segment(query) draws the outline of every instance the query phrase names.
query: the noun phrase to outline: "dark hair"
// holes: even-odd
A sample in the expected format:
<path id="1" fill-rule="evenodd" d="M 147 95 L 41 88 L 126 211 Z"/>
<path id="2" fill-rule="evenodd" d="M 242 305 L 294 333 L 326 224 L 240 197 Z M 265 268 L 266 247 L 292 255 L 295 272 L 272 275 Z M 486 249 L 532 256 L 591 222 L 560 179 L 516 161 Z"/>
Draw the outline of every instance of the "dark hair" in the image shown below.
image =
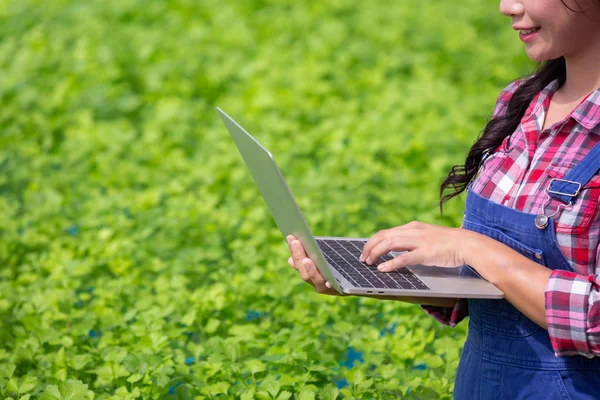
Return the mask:
<path id="1" fill-rule="evenodd" d="M 524 79 L 512 96 L 504 113 L 490 120 L 485 127 L 482 135 L 478 138 L 469 151 L 464 165 L 454 165 L 440 187 L 440 195 L 441 199 L 439 203 L 440 211 L 443 212 L 442 207 L 443 203 L 463 192 L 478 172 L 483 154 L 487 150 L 492 151 L 498 147 L 504 139 L 515 131 L 524 115 L 529 105 L 537 93 L 555 79 L 559 79 L 559 88 L 566 79 L 566 66 L 564 57 L 551 60 L 538 64 L 534 72 L 530 75 L 519 79 Z M 448 186 L 452 186 L 455 191 L 442 197 L 444 191 Z"/>

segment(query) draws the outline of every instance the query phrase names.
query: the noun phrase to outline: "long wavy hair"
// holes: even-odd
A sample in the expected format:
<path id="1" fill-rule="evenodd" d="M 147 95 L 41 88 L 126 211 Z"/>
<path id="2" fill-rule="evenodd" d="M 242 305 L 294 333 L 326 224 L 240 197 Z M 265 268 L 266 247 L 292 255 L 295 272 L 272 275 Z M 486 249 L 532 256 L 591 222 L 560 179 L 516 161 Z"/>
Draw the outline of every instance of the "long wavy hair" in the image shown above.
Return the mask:
<path id="1" fill-rule="evenodd" d="M 536 94 L 554 80 L 558 78 L 560 88 L 566 80 L 566 62 L 564 56 L 537 64 L 533 73 L 518 79 L 524 79 L 512 96 L 504 113 L 488 121 L 482 133 L 472 146 L 463 165 L 454 165 L 440 187 L 440 201 L 438 205 L 443 214 L 443 203 L 460 194 L 466 189 L 479 170 L 484 152 L 488 150 L 492 151 L 498 147 L 506 137 L 510 135 L 516 130 L 528 107 Z M 562 4 L 573 13 L 586 13 L 585 9 L 581 8 L 578 2 L 574 0 L 579 7 L 579 11 L 574 9 L 561 0 Z M 442 196 L 447 187 L 452 187 L 454 191 Z M 600 0 L 594 0 L 593 3 L 600 7 Z"/>
<path id="2" fill-rule="evenodd" d="M 537 93 L 555 79 L 559 79 L 559 88 L 566 79 L 566 66 L 564 57 L 559 58 L 538 64 L 534 72 L 530 75 L 519 79 L 525 79 L 512 96 L 504 113 L 490 120 L 486 125 L 483 132 L 470 149 L 466 158 L 464 165 L 454 165 L 440 187 L 440 195 L 441 199 L 439 203 L 440 211 L 443 212 L 442 206 L 444 202 L 462 193 L 467 187 L 478 171 L 485 151 L 492 151 L 498 147 L 506 137 L 512 134 L 517 128 L 529 105 Z M 455 190 L 442 197 L 445 189 L 450 186 Z"/>

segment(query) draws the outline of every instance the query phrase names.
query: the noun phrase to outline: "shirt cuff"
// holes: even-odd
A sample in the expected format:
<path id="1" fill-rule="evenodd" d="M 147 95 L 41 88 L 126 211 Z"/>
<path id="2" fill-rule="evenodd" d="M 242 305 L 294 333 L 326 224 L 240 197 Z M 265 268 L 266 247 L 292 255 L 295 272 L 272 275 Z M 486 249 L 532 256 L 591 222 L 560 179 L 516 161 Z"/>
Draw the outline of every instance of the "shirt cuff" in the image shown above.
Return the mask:
<path id="1" fill-rule="evenodd" d="M 424 311 L 435 319 L 439 322 L 450 327 L 454 327 L 468 315 L 468 301 L 465 299 L 458 299 L 458 300 L 454 307 L 442 307 L 438 306 L 422 305 L 421 307 Z"/>
<path id="2" fill-rule="evenodd" d="M 582 355 L 590 358 L 595 356 L 590 349 L 587 336 L 588 324 L 588 305 L 593 281 L 586 276 L 563 270 L 553 270 L 545 288 L 545 305 L 548 330 L 552 346 L 557 357 L 568 355 Z"/>

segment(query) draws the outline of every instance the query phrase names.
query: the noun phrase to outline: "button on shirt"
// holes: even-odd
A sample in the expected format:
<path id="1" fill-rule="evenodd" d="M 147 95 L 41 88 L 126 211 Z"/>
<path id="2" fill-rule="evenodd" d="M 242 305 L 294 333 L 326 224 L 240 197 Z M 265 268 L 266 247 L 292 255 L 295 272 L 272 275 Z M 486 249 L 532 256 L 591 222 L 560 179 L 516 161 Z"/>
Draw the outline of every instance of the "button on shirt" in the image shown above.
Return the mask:
<path id="1" fill-rule="evenodd" d="M 544 130 L 542 128 L 552 96 L 560 84 L 555 80 L 550 83 L 534 97 L 515 132 L 506 138 L 483 162 L 479 174 L 474 178 L 472 190 L 476 193 L 495 202 L 526 213 L 540 214 L 547 197 L 544 190 L 553 178 L 563 178 L 600 140 L 600 88 L 586 96 L 569 115 Z M 600 177 L 598 171 L 589 182 L 582 187 L 574 205 L 557 208 L 562 202 L 554 197 L 546 208 L 546 216 L 558 211 L 553 217 L 557 241 L 560 249 L 574 271 L 554 270 L 545 288 L 546 315 L 551 342 L 557 356 L 579 354 L 589 357 L 600 355 L 600 220 L 599 213 Z M 444 324 L 454 326 L 468 315 L 467 301 L 460 299 L 454 308 L 423 306 L 424 310 Z M 517 80 L 508 85 L 501 93 L 495 106 L 494 117 L 503 115 L 512 96 L 523 80 Z"/>

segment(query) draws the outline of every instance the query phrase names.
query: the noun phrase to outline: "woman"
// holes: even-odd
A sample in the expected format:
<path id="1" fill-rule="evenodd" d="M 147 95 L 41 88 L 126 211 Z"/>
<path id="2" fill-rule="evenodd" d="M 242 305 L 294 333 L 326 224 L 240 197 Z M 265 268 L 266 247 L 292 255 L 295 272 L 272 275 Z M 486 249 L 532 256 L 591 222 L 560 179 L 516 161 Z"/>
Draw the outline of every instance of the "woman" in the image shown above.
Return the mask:
<path id="1" fill-rule="evenodd" d="M 499 97 L 492 118 L 469 152 L 464 165 L 454 166 L 441 186 L 440 196 L 449 185 L 456 191 L 443 197 L 441 203 L 467 190 L 467 198 L 462 230 L 415 222 L 378 232 L 365 244 L 360 260 L 371 265 L 388 251 L 408 251 L 377 267 L 382 272 L 416 264 L 456 267 L 467 264 L 505 293 L 505 300 L 395 298 L 421 304 L 424 310 L 444 324 L 453 326 L 469 315 L 469 331 L 457 372 L 454 396 L 458 399 L 600 399 L 600 218 L 598 214 L 600 191 L 600 0 L 501 0 L 500 11 L 511 20 L 531 59 L 539 63 L 536 73 L 508 84 Z M 318 293 L 337 295 L 306 255 L 299 241 L 289 235 L 288 242 L 292 255 L 288 261 Z"/>

